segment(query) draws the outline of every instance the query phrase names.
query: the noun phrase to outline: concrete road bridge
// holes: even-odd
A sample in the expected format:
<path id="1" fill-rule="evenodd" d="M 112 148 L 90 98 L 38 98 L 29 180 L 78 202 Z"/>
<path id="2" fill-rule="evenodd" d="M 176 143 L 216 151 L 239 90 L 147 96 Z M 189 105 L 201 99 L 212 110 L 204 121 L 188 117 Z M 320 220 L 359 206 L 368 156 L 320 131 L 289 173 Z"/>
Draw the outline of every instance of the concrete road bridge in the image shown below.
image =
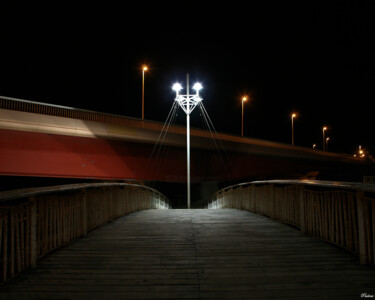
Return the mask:
<path id="1" fill-rule="evenodd" d="M 156 122 L 114 115 L 5 97 L 0 97 L 0 175 L 114 180 L 133 180 L 171 182 L 186 182 L 186 132 L 184 126 L 171 125 L 164 141 L 168 156 L 163 160 L 152 153 L 164 124 Z M 299 178 L 307 174 L 326 174 L 338 177 L 342 180 L 362 180 L 363 175 L 374 175 L 374 161 L 356 159 L 349 155 L 326 152 L 274 142 L 220 133 L 214 136 L 208 131 L 200 129 L 191 129 L 191 182 L 240 182 L 259 179 L 290 178 Z M 222 145 L 222 153 L 215 150 L 212 144 Z M 340 178 L 346 176 L 350 178 Z"/>

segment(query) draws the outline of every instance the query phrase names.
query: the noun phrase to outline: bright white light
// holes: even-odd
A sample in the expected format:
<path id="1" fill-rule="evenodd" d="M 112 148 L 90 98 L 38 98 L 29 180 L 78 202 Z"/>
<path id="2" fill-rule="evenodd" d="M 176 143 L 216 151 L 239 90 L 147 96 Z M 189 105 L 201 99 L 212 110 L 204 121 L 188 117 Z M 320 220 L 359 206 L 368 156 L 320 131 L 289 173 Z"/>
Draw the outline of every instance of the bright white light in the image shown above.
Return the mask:
<path id="1" fill-rule="evenodd" d="M 201 84 L 199 83 L 195 83 L 193 87 L 193 89 L 198 91 L 203 88 Z"/>
<path id="2" fill-rule="evenodd" d="M 182 87 L 179 83 L 175 83 L 172 88 L 174 90 L 177 92 L 181 90 L 182 88 Z"/>

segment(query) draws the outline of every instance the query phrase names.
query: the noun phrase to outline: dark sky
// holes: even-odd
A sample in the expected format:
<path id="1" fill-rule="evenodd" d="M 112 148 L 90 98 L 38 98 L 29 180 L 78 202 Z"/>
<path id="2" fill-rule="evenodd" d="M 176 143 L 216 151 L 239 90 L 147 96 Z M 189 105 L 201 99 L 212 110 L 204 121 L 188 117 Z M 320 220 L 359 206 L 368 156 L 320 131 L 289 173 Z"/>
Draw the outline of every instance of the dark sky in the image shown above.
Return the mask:
<path id="1" fill-rule="evenodd" d="M 327 135 L 331 137 L 330 151 L 350 153 L 359 145 L 367 147 L 371 152 L 375 151 L 373 110 L 375 74 L 374 1 L 337 1 L 255 1 L 229 2 L 222 5 L 215 3 L 210 7 L 198 3 L 178 2 L 168 6 L 160 4 L 128 7 L 93 5 L 68 7 L 63 5 L 2 8 L 0 56 L 0 95 L 134 117 L 141 117 L 141 102 L 142 64 L 146 63 L 151 70 L 146 73 L 145 92 L 145 119 L 164 122 L 176 96 L 170 87 L 176 80 L 185 85 L 186 73 L 190 74 L 191 83 L 199 80 L 204 88 L 201 93 L 206 108 L 217 130 L 240 135 L 241 125 L 241 96 L 247 94 L 251 99 L 245 106 L 245 135 L 268 140 L 291 143 L 291 112 L 298 112 L 298 117 L 295 121 L 295 143 L 309 148 L 314 142 L 321 146 L 323 124 L 329 127 Z M 198 110 L 192 114 L 192 124 L 198 127 L 203 124 Z M 176 122 L 185 123 L 182 111 Z"/>

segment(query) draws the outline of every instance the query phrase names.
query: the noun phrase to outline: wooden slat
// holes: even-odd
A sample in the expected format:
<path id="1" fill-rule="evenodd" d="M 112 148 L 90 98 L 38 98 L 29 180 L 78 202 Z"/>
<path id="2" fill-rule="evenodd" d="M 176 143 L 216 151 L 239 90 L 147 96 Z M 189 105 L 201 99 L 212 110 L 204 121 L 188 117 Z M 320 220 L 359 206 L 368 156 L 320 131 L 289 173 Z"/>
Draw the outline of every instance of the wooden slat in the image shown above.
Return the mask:
<path id="1" fill-rule="evenodd" d="M 15 243 L 14 238 L 15 233 L 14 232 L 14 225 L 15 221 L 13 220 L 15 219 L 14 214 L 14 209 L 12 210 L 10 210 L 10 225 L 9 223 L 10 229 L 10 239 L 9 244 L 10 242 L 9 249 L 9 273 L 10 277 L 13 277 L 15 273 L 15 266 L 14 243 Z"/>
<path id="2" fill-rule="evenodd" d="M 20 222 L 20 215 L 19 208 L 15 208 L 17 209 L 14 209 L 14 244 L 15 260 L 15 264 L 14 268 L 16 273 L 19 273 L 21 270 L 21 258 L 20 249 L 21 251 L 20 239 L 21 239 L 19 227 Z"/>
<path id="3" fill-rule="evenodd" d="M 8 263 L 7 259 L 7 255 L 8 255 L 7 251 L 8 229 L 7 231 L 8 225 L 7 227 L 8 221 L 8 211 L 2 211 L 2 225 L 1 223 L 2 229 L 1 227 L 2 233 L 2 239 L 0 251 L 1 254 L 2 266 L 1 272 L 2 276 L 2 281 L 5 281 L 7 278 L 7 263 Z"/>

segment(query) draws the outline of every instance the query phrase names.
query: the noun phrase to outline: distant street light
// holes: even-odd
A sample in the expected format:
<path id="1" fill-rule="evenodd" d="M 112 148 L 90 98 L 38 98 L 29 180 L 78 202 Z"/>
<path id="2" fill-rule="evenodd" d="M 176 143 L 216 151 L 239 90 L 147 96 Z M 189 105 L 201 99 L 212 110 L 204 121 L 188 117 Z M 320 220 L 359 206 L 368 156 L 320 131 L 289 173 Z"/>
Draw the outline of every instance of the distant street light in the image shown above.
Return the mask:
<path id="1" fill-rule="evenodd" d="M 314 149 L 316 149 L 316 144 L 313 144 L 312 147 Z"/>
<path id="2" fill-rule="evenodd" d="M 323 132 L 323 151 L 327 150 L 326 149 L 325 145 L 326 143 L 325 136 L 325 132 L 327 129 L 327 128 L 325 125 L 322 130 Z"/>
<path id="3" fill-rule="evenodd" d="M 144 120 L 144 77 L 145 71 L 149 70 L 148 69 L 148 67 L 147 66 L 143 66 L 142 71 L 142 120 Z"/>
<path id="4" fill-rule="evenodd" d="M 243 132 L 244 116 L 244 102 L 248 101 L 247 100 L 247 97 L 246 96 L 242 98 L 242 116 L 241 131 L 241 136 L 243 136 Z"/>
<path id="5" fill-rule="evenodd" d="M 294 118 L 297 116 L 296 113 L 293 113 L 291 116 L 292 133 L 292 144 L 294 147 Z"/>
<path id="6" fill-rule="evenodd" d="M 328 136 L 325 141 L 326 141 L 326 149 L 328 152 L 328 143 L 330 139 Z"/>
<path id="7" fill-rule="evenodd" d="M 182 88 L 182 87 L 179 83 L 175 83 L 172 88 L 172 89 L 176 91 L 176 95 L 175 102 L 176 100 L 182 109 L 183 109 L 187 116 L 186 118 L 187 146 L 187 208 L 190 209 L 190 200 L 191 196 L 190 191 L 190 114 L 194 109 L 203 99 L 199 97 L 199 90 L 202 89 L 202 85 L 200 83 L 196 83 L 192 88 L 196 91 L 196 95 L 189 95 L 189 74 L 187 74 L 187 95 L 180 95 L 179 92 Z"/>
<path id="8" fill-rule="evenodd" d="M 364 157 L 364 153 L 362 149 L 361 150 L 361 146 L 359 146 L 359 148 L 358 152 L 361 158 L 363 158 Z"/>
<path id="9" fill-rule="evenodd" d="M 358 150 L 354 153 L 354 157 L 365 158 L 366 156 L 366 152 L 368 152 L 364 150 L 360 144 Z"/>

